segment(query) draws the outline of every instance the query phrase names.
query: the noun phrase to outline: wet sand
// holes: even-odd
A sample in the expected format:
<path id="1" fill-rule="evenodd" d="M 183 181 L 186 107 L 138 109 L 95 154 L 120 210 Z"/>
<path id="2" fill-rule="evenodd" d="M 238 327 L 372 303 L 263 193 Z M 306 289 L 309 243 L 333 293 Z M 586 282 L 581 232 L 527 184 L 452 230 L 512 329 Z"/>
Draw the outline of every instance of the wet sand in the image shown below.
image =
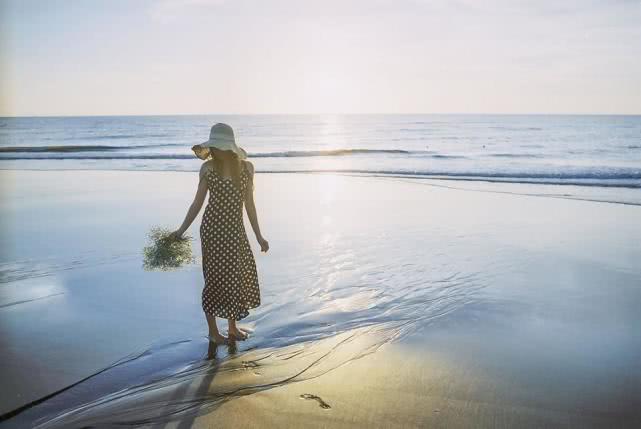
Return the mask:
<path id="1" fill-rule="evenodd" d="M 634 427 L 641 423 L 641 266 L 641 206 L 559 198 L 559 187 L 526 187 L 527 194 L 556 194 L 552 197 L 519 194 L 498 185 L 479 185 L 482 189 L 451 189 L 451 182 L 309 174 L 258 174 L 256 188 L 261 227 L 272 245 L 269 255 L 261 254 L 252 240 L 260 277 L 263 305 L 240 325 L 254 330 L 249 341 L 213 350 L 205 339 L 206 329 L 200 308 L 202 273 L 198 263 L 175 272 L 145 272 L 141 265 L 145 235 L 152 225 L 178 226 L 194 194 L 196 173 L 102 171 L 2 171 L 2 247 L 0 295 L 0 339 L 3 355 L 0 413 L 5 414 L 87 378 L 70 388 L 1 422 L 2 427 L 75 427 L 124 423 L 153 427 L 301 427 L 413 427 Z M 199 256 L 198 218 L 190 230 Z M 600 189 L 594 199 L 604 199 Z"/>

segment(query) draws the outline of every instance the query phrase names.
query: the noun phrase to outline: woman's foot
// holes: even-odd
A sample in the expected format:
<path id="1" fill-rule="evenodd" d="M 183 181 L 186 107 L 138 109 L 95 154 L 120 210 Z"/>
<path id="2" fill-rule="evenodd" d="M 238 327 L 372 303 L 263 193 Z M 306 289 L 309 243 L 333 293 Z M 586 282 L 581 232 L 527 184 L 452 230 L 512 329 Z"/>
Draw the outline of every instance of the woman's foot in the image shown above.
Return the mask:
<path id="1" fill-rule="evenodd" d="M 210 342 L 214 342 L 216 344 L 225 344 L 228 342 L 228 338 L 224 336 L 219 333 L 209 333 L 208 337 L 210 341 Z"/>
<path id="2" fill-rule="evenodd" d="M 228 333 L 229 337 L 238 340 L 242 340 L 240 341 L 247 339 L 247 333 L 236 327 L 231 327 L 228 329 Z"/>

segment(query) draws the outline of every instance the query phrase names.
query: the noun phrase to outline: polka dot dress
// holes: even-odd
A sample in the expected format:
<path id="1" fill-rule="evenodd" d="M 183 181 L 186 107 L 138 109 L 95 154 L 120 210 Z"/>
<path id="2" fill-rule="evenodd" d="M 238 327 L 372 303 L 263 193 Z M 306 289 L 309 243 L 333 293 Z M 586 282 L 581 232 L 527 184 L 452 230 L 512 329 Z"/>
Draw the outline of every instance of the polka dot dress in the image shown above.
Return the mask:
<path id="1" fill-rule="evenodd" d="M 257 272 L 254 258 L 243 223 L 243 196 L 246 190 L 251 193 L 251 181 L 247 168 L 241 168 L 240 189 L 229 179 L 224 179 L 211 168 L 206 175 L 209 192 L 209 201 L 204 213 L 200 228 L 205 286 L 202 293 L 202 308 L 206 314 L 229 319 L 240 320 L 249 315 L 249 309 L 260 306 L 260 295 Z"/>

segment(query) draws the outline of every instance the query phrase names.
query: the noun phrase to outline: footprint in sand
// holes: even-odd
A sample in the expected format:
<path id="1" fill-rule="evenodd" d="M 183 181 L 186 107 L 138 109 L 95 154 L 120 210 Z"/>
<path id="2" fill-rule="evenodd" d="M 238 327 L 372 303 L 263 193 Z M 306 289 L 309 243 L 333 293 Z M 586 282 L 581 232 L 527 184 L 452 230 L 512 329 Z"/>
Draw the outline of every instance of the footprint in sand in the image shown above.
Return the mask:
<path id="1" fill-rule="evenodd" d="M 316 400 L 321 408 L 325 409 L 329 409 L 332 407 L 318 396 L 311 394 L 301 394 L 300 397 L 301 399 L 312 400 Z"/>

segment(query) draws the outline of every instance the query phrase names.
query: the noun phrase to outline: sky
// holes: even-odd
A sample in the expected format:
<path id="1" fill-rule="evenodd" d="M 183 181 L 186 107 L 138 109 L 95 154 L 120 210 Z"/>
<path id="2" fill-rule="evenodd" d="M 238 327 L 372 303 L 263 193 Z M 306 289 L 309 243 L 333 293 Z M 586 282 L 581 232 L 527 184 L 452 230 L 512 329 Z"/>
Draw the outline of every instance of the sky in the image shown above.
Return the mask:
<path id="1" fill-rule="evenodd" d="M 239 113 L 245 114 L 402 113 L 540 113 L 641 114 L 641 0 L 460 0 L 156 0 L 63 1 L 0 0 L 0 116 L 34 116 Z"/>

